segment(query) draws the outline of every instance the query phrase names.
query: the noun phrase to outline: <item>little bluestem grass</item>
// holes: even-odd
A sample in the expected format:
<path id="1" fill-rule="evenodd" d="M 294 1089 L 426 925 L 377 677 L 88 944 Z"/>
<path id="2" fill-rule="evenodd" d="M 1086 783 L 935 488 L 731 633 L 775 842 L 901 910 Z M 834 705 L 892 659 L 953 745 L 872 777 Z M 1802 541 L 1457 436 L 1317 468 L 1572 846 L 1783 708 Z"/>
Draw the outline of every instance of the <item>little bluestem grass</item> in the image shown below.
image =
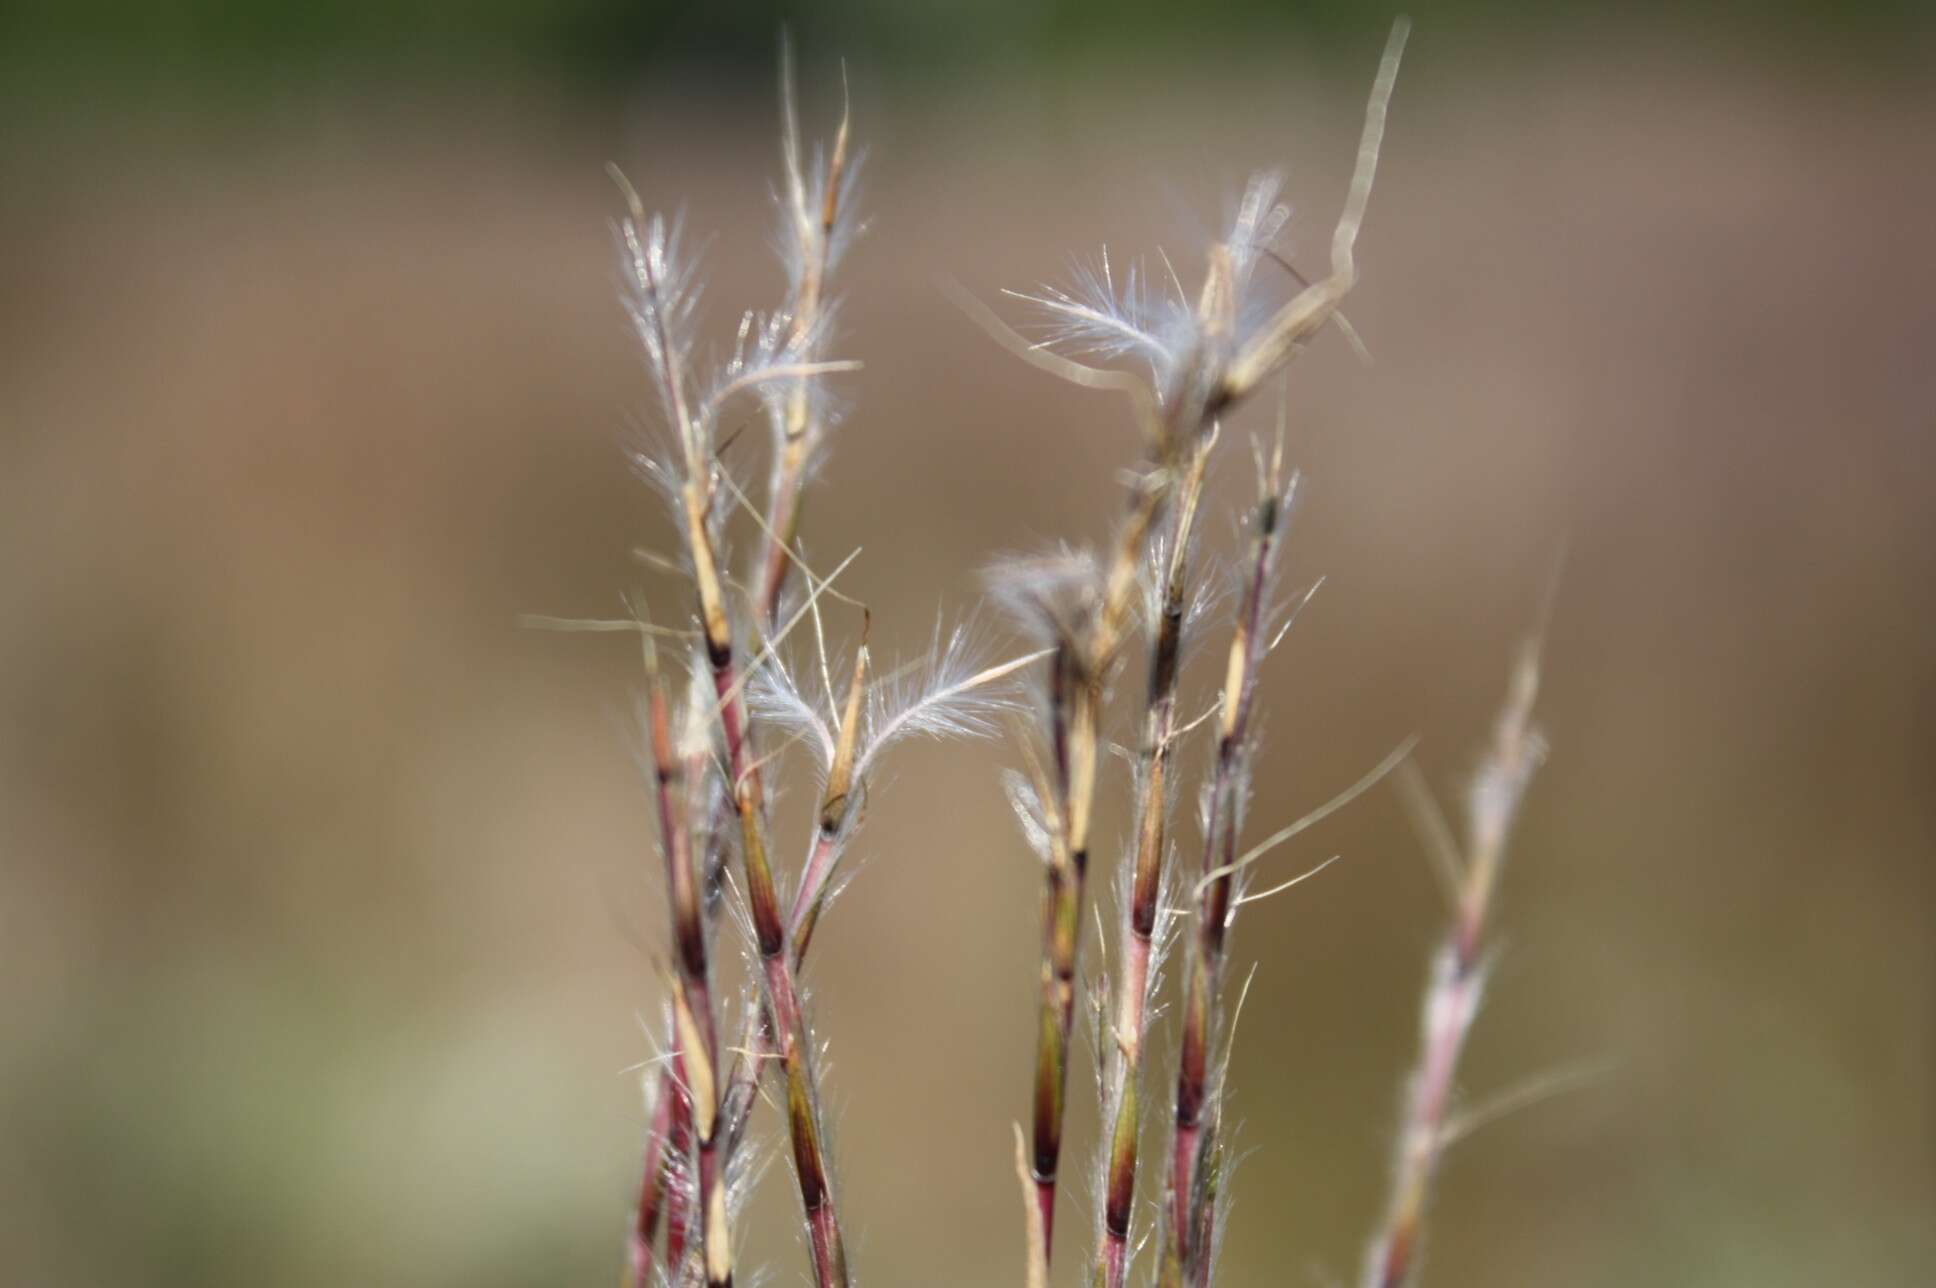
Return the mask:
<path id="1" fill-rule="evenodd" d="M 1166 255 L 1161 275 L 1100 256 L 1061 284 L 1011 294 L 1034 312 L 1041 335 L 1027 340 L 972 298 L 960 301 L 994 337 L 1036 367 L 1078 385 L 1123 395 L 1142 448 L 1120 519 L 1106 543 L 1002 560 L 987 573 L 988 590 L 1034 645 L 1021 655 L 989 663 L 970 629 L 941 630 L 916 664 L 879 668 L 869 647 L 870 614 L 842 585 L 854 554 L 820 574 L 800 554 L 806 493 L 845 409 L 834 382 L 860 364 L 837 353 L 837 272 L 860 230 L 857 151 L 845 102 L 831 142 L 809 155 L 801 139 L 790 58 L 782 50 L 779 239 L 785 291 L 771 312 L 744 314 L 726 361 L 707 369 L 694 358 L 701 270 L 676 221 L 654 213 L 615 170 L 627 209 L 615 226 L 627 313 L 645 358 L 661 431 L 633 459 L 667 504 L 677 536 L 673 622 L 551 623 L 641 633 L 647 669 L 643 721 L 670 931 L 663 1060 L 648 1077 L 647 1146 L 627 1236 L 626 1279 L 633 1286 L 729 1288 L 738 1275 L 734 1245 L 760 1164 L 750 1125 L 765 1086 L 780 1106 L 813 1283 L 842 1288 L 852 1280 L 824 1112 L 821 1050 L 801 976 L 834 897 L 854 870 L 850 856 L 882 754 L 910 737 L 979 738 L 1033 720 L 1005 788 L 1043 879 L 1031 1129 L 1016 1141 L 1026 1206 L 1026 1284 L 1047 1288 L 1051 1271 L 1098 784 L 1110 765 L 1109 694 L 1139 642 L 1145 666 L 1114 928 L 1091 995 L 1101 1122 L 1087 1279 L 1098 1288 L 1121 1288 L 1137 1273 L 1163 1288 L 1209 1288 L 1227 1224 L 1234 1156 L 1225 1089 L 1242 995 L 1228 968 L 1230 934 L 1242 905 L 1286 890 L 1327 865 L 1253 892 L 1257 862 L 1401 765 L 1409 743 L 1324 807 L 1242 849 L 1257 743 L 1260 670 L 1311 593 L 1280 597 L 1278 573 L 1298 482 L 1284 462 L 1284 430 L 1255 448 L 1257 492 L 1240 517 L 1246 546 L 1222 595 L 1202 549 L 1206 482 L 1237 414 L 1328 325 L 1360 344 L 1340 308 L 1358 281 L 1356 256 L 1408 24 L 1395 24 L 1370 93 L 1358 154 L 1323 276 L 1307 281 L 1274 248 L 1289 218 L 1276 174 L 1254 176 L 1189 292 Z M 1427 813 L 1454 914 L 1427 981 L 1420 1064 L 1406 1092 L 1388 1210 L 1367 1250 L 1361 1288 L 1400 1288 L 1412 1280 L 1437 1161 L 1454 1134 L 1453 1079 L 1483 991 L 1485 939 L 1508 829 L 1542 746 L 1530 723 L 1538 666 L 1529 647 L 1468 802 L 1468 840 L 1459 848 L 1412 778 L 1413 806 Z M 721 458 L 721 421 L 744 400 L 759 406 L 772 435 L 763 496 L 753 498 Z M 1194 717 L 1185 707 L 1184 672 L 1214 608 L 1228 606 L 1228 646 L 1216 702 Z M 778 863 L 767 781 L 805 782 L 814 803 L 797 870 Z M 1159 1083 L 1147 1066 L 1167 950 L 1180 952 L 1176 1062 Z M 1194 844 L 1176 816 L 1183 792 L 1177 749 L 1199 728 L 1212 743 L 1198 792 Z M 1170 1108 L 1160 1166 L 1143 1167 L 1150 1085 L 1162 1085 Z M 744 945 L 739 984 L 721 962 L 729 924 Z M 1032 703 L 1015 685 L 1036 672 Z M 1272 263 L 1299 286 L 1284 295 Z"/>

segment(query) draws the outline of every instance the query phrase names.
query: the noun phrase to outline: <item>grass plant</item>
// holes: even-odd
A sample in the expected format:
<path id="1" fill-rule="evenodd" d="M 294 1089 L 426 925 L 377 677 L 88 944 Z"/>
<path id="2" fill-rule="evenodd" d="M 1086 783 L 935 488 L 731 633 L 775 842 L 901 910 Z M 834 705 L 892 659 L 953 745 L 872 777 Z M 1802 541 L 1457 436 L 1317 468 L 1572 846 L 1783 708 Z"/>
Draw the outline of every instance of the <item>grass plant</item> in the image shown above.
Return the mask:
<path id="1" fill-rule="evenodd" d="M 822 1090 L 822 1046 L 803 981 L 809 950 L 843 881 L 882 753 L 909 736 L 976 737 L 1022 728 L 1007 794 L 1043 873 L 1031 1128 L 1016 1144 L 1027 1210 L 1025 1283 L 1051 1282 L 1099 782 L 1111 764 L 1111 693 L 1132 656 L 1143 661 L 1116 906 L 1091 994 L 1100 1113 L 1094 1218 L 1082 1274 L 1098 1288 L 1121 1288 L 1136 1276 L 1168 1288 L 1209 1288 L 1227 1220 L 1233 1152 L 1225 1086 L 1244 988 L 1231 986 L 1229 938 L 1240 908 L 1312 876 L 1252 890 L 1259 860 L 1401 766 L 1453 899 L 1453 922 L 1428 978 L 1421 1062 L 1407 1093 L 1389 1209 L 1365 1256 L 1364 1288 L 1398 1288 L 1412 1279 L 1432 1176 L 1452 1133 L 1453 1077 L 1483 989 L 1485 938 L 1509 825 L 1541 747 L 1529 724 L 1538 668 L 1529 648 L 1468 803 L 1468 838 L 1460 854 L 1405 759 L 1409 743 L 1323 807 L 1244 849 L 1262 668 L 1314 588 L 1283 598 L 1277 573 L 1299 484 L 1285 463 L 1283 413 L 1274 441 L 1253 440 L 1257 490 L 1240 518 L 1246 547 L 1221 575 L 1203 545 L 1208 478 L 1236 432 L 1227 426 L 1327 326 L 1359 343 L 1341 308 L 1358 279 L 1356 244 L 1369 202 L 1407 25 L 1399 21 L 1378 67 L 1326 274 L 1307 280 L 1274 248 L 1289 217 L 1275 174 L 1253 176 L 1190 292 L 1165 256 L 1161 278 L 1102 256 L 1064 284 L 1016 294 L 1042 331 L 1028 340 L 973 298 L 959 301 L 999 342 L 1050 375 L 1121 396 L 1142 447 L 1114 530 L 1095 552 L 1075 546 L 1002 560 L 987 572 L 988 589 L 1033 644 L 1019 655 L 987 663 L 969 630 L 942 631 L 913 665 L 878 668 L 869 647 L 870 612 L 843 587 L 853 554 L 821 575 L 801 555 L 805 496 L 843 413 L 837 378 L 859 366 L 838 351 L 838 269 L 857 234 L 860 160 L 845 103 L 830 143 L 809 155 L 802 143 L 791 62 L 782 52 L 779 238 L 786 290 L 771 313 L 745 313 L 727 361 L 707 370 L 694 357 L 700 270 L 675 221 L 653 213 L 615 170 L 626 207 L 615 228 L 627 308 L 650 375 L 662 433 L 635 453 L 636 468 L 663 496 L 676 533 L 672 626 L 647 619 L 588 624 L 639 631 L 647 669 L 643 721 L 670 931 L 663 1059 L 648 1078 L 648 1130 L 626 1249 L 628 1284 L 720 1288 L 735 1282 L 735 1240 L 759 1165 L 750 1123 L 765 1090 L 778 1105 L 816 1288 L 852 1282 Z M 745 403 L 763 413 L 772 439 L 763 497 L 753 498 L 726 457 L 721 423 Z M 768 780 L 807 780 L 814 805 L 796 870 L 778 865 Z M 1228 645 L 1216 700 L 1192 717 L 1183 678 L 1219 605 L 1227 612 Z M 1148 1066 L 1168 950 L 1180 952 L 1175 1063 L 1159 1079 Z M 1179 817 L 1186 741 L 1207 730 L 1194 840 Z M 1143 1166 L 1146 1137 L 1163 1135 L 1160 1165 Z M 1152 1084 L 1165 1088 L 1167 1121 L 1149 1114 Z M 743 947 L 738 980 L 731 971 L 731 926 Z"/>

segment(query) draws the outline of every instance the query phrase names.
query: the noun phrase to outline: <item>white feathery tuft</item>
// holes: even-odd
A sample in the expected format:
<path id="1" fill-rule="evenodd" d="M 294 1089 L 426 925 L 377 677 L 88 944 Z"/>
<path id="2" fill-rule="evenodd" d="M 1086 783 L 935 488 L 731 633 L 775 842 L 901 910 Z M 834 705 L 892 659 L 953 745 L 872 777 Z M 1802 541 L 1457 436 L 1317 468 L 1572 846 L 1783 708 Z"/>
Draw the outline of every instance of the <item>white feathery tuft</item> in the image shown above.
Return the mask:
<path id="1" fill-rule="evenodd" d="M 1234 286 L 1241 300 L 1257 262 L 1263 253 L 1273 246 L 1290 220 L 1290 208 L 1277 200 L 1284 181 L 1282 173 L 1274 171 L 1261 171 L 1252 175 L 1236 208 L 1225 244 L 1229 254 Z"/>
<path id="2" fill-rule="evenodd" d="M 1052 861 L 1054 850 L 1053 832 L 1042 803 L 1034 786 L 1026 776 L 1014 770 L 1005 770 L 1002 774 L 1003 789 L 1025 839 L 1041 861 L 1046 864 Z"/>
<path id="3" fill-rule="evenodd" d="M 857 762 L 856 775 L 860 778 L 884 750 L 908 736 L 943 739 L 989 737 L 999 731 L 999 719 L 1022 709 L 1013 677 L 1030 659 L 1024 658 L 984 665 L 975 622 L 969 620 L 944 633 L 938 620 L 924 666 L 891 674 L 869 690 L 865 742 Z"/>
<path id="4" fill-rule="evenodd" d="M 1162 384 L 1188 346 L 1191 321 L 1188 305 L 1170 294 L 1151 290 L 1146 273 L 1136 264 L 1128 266 L 1119 289 L 1106 246 L 1094 262 L 1076 260 L 1071 267 L 1066 285 L 1044 284 L 1035 292 L 1005 291 L 1011 297 L 1036 307 L 1043 319 L 1042 345 L 1059 347 L 1070 353 L 1112 360 L 1133 356 L 1149 364 L 1153 383 Z"/>
<path id="5" fill-rule="evenodd" d="M 752 677 L 747 689 L 747 700 L 756 720 L 805 741 L 823 774 L 831 765 L 835 755 L 837 734 L 823 713 L 827 705 L 823 695 L 818 705 L 801 689 L 780 651 L 774 651 Z"/>
<path id="6" fill-rule="evenodd" d="M 687 419 L 688 369 L 693 343 L 693 324 L 702 289 L 698 279 L 699 256 L 686 254 L 683 245 L 683 218 L 635 212 L 617 221 L 615 235 L 625 283 L 624 302 L 635 331 L 646 352 L 650 376 L 659 395 L 667 423 L 680 429 Z"/>
<path id="7" fill-rule="evenodd" d="M 1007 557 L 992 563 L 982 577 L 991 597 L 1038 646 L 1046 647 L 1074 641 L 1100 604 L 1103 592 L 1101 569 L 1092 551 L 1064 548 L 1047 554 Z"/>

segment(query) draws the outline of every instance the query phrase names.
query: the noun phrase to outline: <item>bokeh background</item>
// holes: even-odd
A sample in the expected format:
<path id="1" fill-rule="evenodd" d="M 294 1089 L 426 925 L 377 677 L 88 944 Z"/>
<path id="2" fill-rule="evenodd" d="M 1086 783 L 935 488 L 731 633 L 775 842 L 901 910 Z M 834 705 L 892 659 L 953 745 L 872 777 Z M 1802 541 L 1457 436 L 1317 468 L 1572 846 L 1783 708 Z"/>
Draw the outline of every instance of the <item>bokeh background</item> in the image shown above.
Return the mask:
<path id="1" fill-rule="evenodd" d="M 0 34 L 0 1276 L 17 1285 L 606 1284 L 617 1274 L 664 941 L 632 715 L 637 653 L 623 638 L 521 632 L 517 614 L 613 615 L 629 590 L 676 617 L 678 592 L 629 554 L 664 539 L 656 502 L 620 458 L 648 403 L 608 260 L 609 160 L 712 234 L 710 335 L 774 298 L 775 32 L 791 19 L 811 127 L 830 127 L 846 56 L 874 226 L 849 263 L 844 353 L 867 363 L 806 525 L 815 552 L 865 551 L 848 576 L 890 653 L 973 608 L 991 556 L 1106 532 L 1133 445 L 1112 402 L 1061 386 L 1001 353 L 935 287 L 946 276 L 983 296 L 1059 275 L 1073 252 L 1169 250 L 1186 274 L 1250 168 L 1287 167 L 1296 260 L 1320 269 L 1387 13 L 1365 4 L 844 3 L 787 10 L 624 3 L 176 2 L 8 5 Z M 1425 771 L 1455 799 L 1563 545 L 1542 718 L 1554 751 L 1529 800 L 1501 905 L 1502 952 L 1462 1085 L 1471 1099 L 1583 1062 L 1600 1076 L 1473 1135 L 1445 1169 L 1425 1273 L 1430 1284 L 1912 1285 L 1936 1256 L 1936 443 L 1936 180 L 1930 15 L 1911 5 L 1533 6 L 1473 2 L 1420 10 L 1349 308 L 1376 364 L 1327 336 L 1294 369 L 1291 447 L 1308 483 L 1290 547 L 1290 580 L 1329 579 L 1266 674 L 1268 733 L 1252 824 L 1259 834 L 1325 799 L 1413 731 Z M 874 794 L 861 878 L 825 924 L 810 975 L 830 1059 L 842 1199 L 865 1283 L 1013 1284 L 1022 1248 L 1008 1124 L 1026 1115 L 1038 888 L 995 781 L 1010 747 L 914 748 Z M 1240 924 L 1237 968 L 1260 962 L 1233 1074 L 1245 1146 L 1225 1276 L 1234 1285 L 1349 1281 L 1375 1214 L 1439 902 L 1418 842 L 1388 788 L 1357 803 L 1276 862 L 1345 861 Z M 770 1173 L 742 1255 L 803 1283 L 785 1167 Z M 1211 553 L 1227 558 L 1249 464 L 1236 449 L 1218 467 Z M 1073 1150 L 1086 1158 L 1095 1111 L 1078 1072 Z M 1074 1186 L 1063 1247 L 1079 1246 L 1087 1198 Z M 1216 683 L 1215 644 L 1188 676 L 1200 700 Z"/>

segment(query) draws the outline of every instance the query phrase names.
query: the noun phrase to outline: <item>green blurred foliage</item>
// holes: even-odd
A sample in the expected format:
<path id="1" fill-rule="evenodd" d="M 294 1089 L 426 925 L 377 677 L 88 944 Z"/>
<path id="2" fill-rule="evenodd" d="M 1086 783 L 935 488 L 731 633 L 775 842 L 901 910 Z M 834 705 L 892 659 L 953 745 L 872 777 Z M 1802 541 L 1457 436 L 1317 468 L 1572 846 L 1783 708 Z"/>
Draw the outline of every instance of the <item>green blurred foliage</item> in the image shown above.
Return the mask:
<path id="1" fill-rule="evenodd" d="M 25 0 L 0 8 L 0 59 L 11 82 L 94 77 L 105 71 L 146 81 L 190 80 L 203 89 L 261 84 L 283 74 L 398 62 L 453 71 L 496 64 L 591 86 L 625 80 L 646 66 L 669 64 L 765 77 L 776 31 L 790 27 L 806 45 L 832 42 L 899 75 L 965 62 L 1062 58 L 1099 49 L 1167 53 L 1288 33 L 1317 45 L 1383 27 L 1397 9 L 1408 9 L 1443 33 L 1529 33 L 1610 19 L 1626 27 L 1702 15 L 1763 43 L 1849 39 L 1871 50 L 1903 48 L 1903 33 L 1926 27 L 1930 7 L 1915 0 L 1728 0 L 1703 6 L 1614 4 L 1607 0 L 1435 0 L 1404 6 L 1355 0 L 1208 0 L 1186 6 L 1151 0 L 833 0 L 806 6 L 791 0 L 752 0 L 706 5 L 647 0 L 162 0 Z"/>

